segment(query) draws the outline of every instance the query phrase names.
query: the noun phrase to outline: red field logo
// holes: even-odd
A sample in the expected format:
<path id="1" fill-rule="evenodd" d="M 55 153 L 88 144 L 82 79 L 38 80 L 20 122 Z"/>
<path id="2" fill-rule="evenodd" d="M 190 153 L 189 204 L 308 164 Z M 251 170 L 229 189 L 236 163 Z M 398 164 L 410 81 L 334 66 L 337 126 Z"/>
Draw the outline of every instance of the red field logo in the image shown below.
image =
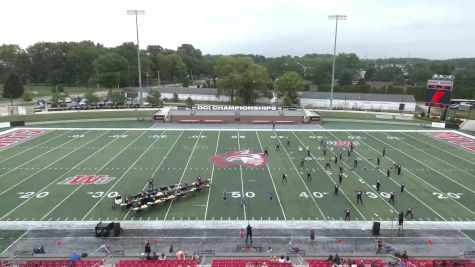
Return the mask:
<path id="1" fill-rule="evenodd" d="M 359 142 L 357 141 L 327 141 L 327 144 L 330 145 L 336 146 L 339 147 L 347 147 L 351 146 L 351 142 L 355 146 L 359 145 Z"/>
<path id="2" fill-rule="evenodd" d="M 62 181 L 57 184 L 75 185 L 79 185 L 83 184 L 86 185 L 90 185 L 94 184 L 97 185 L 106 184 L 115 179 L 115 177 L 110 177 L 107 175 L 77 175 L 73 177 L 69 177 Z"/>
<path id="3" fill-rule="evenodd" d="M 235 165 L 242 165 L 248 167 L 260 167 L 266 165 L 269 161 L 267 157 L 262 153 L 255 153 L 251 150 L 238 150 L 230 152 L 229 153 L 219 154 L 215 156 L 210 159 L 212 163 L 218 166 L 223 168 Z"/>

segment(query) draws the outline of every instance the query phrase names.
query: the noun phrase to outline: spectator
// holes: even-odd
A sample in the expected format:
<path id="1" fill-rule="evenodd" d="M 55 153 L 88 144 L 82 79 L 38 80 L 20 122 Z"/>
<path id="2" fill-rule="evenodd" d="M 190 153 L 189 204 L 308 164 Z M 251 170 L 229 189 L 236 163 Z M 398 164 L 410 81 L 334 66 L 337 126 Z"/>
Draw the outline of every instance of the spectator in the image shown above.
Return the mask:
<path id="1" fill-rule="evenodd" d="M 279 263 L 284 263 L 285 261 L 285 257 L 282 255 L 278 260 Z"/>
<path id="2" fill-rule="evenodd" d="M 360 260 L 359 265 L 358 263 L 357 267 L 365 267 L 363 260 Z"/>
<path id="3" fill-rule="evenodd" d="M 246 245 L 248 241 L 248 237 L 250 240 L 251 245 L 252 243 L 252 227 L 248 224 L 247 228 L 246 241 Z"/>
<path id="4" fill-rule="evenodd" d="M 327 262 L 332 263 L 334 262 L 333 254 L 332 256 L 331 253 L 327 259 Z"/>
<path id="5" fill-rule="evenodd" d="M 200 262 L 200 258 L 199 255 L 195 252 L 194 251 L 192 258 L 192 260 L 194 260 L 198 262 L 199 263 Z"/>
<path id="6" fill-rule="evenodd" d="M 401 254 L 402 258 L 402 259 L 407 260 L 409 258 L 407 254 L 407 251 L 403 251 L 402 256 Z"/>
<path id="7" fill-rule="evenodd" d="M 160 257 L 160 260 L 166 260 L 166 256 L 163 252 Z"/>
<path id="8" fill-rule="evenodd" d="M 264 261 L 263 260 L 262 267 L 267 267 L 267 263 Z"/>
<path id="9" fill-rule="evenodd" d="M 352 267 L 357 267 L 356 263 L 354 262 L 356 261 L 352 261 L 351 265 L 349 266 Z"/>
<path id="10" fill-rule="evenodd" d="M 313 246 L 315 238 L 315 233 L 313 229 L 310 231 L 310 237 L 311 245 Z"/>
<path id="11" fill-rule="evenodd" d="M 268 253 L 272 253 L 273 250 L 271 246 L 269 246 L 267 252 Z"/>
<path id="12" fill-rule="evenodd" d="M 289 263 L 290 265 L 291 261 L 289 257 L 288 255 L 285 260 L 285 263 Z"/>
<path id="13" fill-rule="evenodd" d="M 176 251 L 176 256 L 178 260 L 185 260 L 185 253 L 182 251 L 178 251 L 177 253 Z"/>
<path id="14" fill-rule="evenodd" d="M 334 258 L 334 263 L 338 264 L 339 266 L 342 260 L 338 255 L 337 253 Z"/>
<path id="15" fill-rule="evenodd" d="M 159 255 L 155 252 L 153 252 L 152 260 L 153 259 L 154 260 L 158 260 L 159 259 Z"/>
<path id="16" fill-rule="evenodd" d="M 252 267 L 252 265 L 250 261 L 248 261 L 247 260 L 246 265 L 245 267 Z"/>
<path id="17" fill-rule="evenodd" d="M 174 250 L 172 243 L 169 248 L 169 253 L 173 253 L 173 249 Z"/>
<path id="18" fill-rule="evenodd" d="M 240 233 L 240 238 L 244 238 L 245 237 L 245 233 L 243 228 L 241 228 Z"/>
<path id="19" fill-rule="evenodd" d="M 149 240 L 146 240 L 144 250 L 145 254 L 147 258 L 148 259 L 149 259 L 151 251 L 151 249 Z"/>
<path id="20" fill-rule="evenodd" d="M 278 260 L 276 256 L 271 256 L 270 261 L 272 263 L 278 263 Z"/>

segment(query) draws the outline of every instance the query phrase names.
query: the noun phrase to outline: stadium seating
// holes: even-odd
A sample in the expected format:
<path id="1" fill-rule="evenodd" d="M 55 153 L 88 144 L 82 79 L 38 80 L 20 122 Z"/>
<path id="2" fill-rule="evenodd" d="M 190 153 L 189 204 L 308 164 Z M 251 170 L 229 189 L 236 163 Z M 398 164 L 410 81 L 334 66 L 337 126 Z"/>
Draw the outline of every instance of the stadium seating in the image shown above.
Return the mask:
<path id="1" fill-rule="evenodd" d="M 185 267 L 189 266 L 192 267 L 196 267 L 198 263 L 194 260 L 121 260 L 115 264 L 115 267 Z"/>
<path id="2" fill-rule="evenodd" d="M 61 267 L 65 266 L 86 267 L 97 267 L 101 265 L 103 263 L 102 260 L 84 260 L 76 261 L 74 265 L 72 265 L 72 261 L 70 260 L 32 260 L 30 261 L 25 262 L 27 263 L 22 263 L 18 266 L 21 267 Z"/>
<path id="3" fill-rule="evenodd" d="M 214 267 L 245 267 L 248 262 L 253 266 L 257 265 L 262 266 L 264 262 L 265 262 L 267 266 L 272 267 L 290 267 L 294 266 L 290 263 L 272 263 L 268 260 L 256 259 L 220 259 L 216 260 L 213 260 L 211 266 Z"/>
<path id="4" fill-rule="evenodd" d="M 441 266 L 450 267 L 456 267 L 460 266 L 470 267 L 475 265 L 469 260 L 444 260 L 436 259 L 438 260 L 430 259 L 414 259 L 412 260 L 403 260 L 403 262 L 406 266 L 415 267 L 432 267 L 436 266 L 443 267 Z"/>
<path id="5" fill-rule="evenodd" d="M 352 263 L 353 261 L 357 264 L 361 262 L 362 261 L 365 266 L 366 267 L 372 266 L 370 265 L 373 263 L 375 263 L 378 267 L 382 267 L 386 266 L 386 263 L 384 263 L 380 260 L 372 259 L 364 259 L 353 258 L 351 259 Z M 309 267 L 331 267 L 332 265 L 332 263 L 331 263 L 326 260 L 322 259 L 317 259 L 319 260 L 306 260 L 306 261 L 309 265 Z"/>

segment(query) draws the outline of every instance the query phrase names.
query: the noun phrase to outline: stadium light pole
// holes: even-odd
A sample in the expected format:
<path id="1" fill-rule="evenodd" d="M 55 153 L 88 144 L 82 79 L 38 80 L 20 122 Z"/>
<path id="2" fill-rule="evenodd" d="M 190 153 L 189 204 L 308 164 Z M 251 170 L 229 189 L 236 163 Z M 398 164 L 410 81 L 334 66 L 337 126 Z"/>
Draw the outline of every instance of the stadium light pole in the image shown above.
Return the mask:
<path id="1" fill-rule="evenodd" d="M 346 15 L 332 15 L 328 16 L 329 21 L 330 20 L 335 20 L 335 29 L 334 44 L 333 57 L 332 76 L 331 84 L 330 99 L 330 110 L 332 110 L 333 98 L 333 93 L 334 83 L 335 77 L 334 79 L 335 71 L 336 51 L 337 37 L 338 25 L 338 21 L 341 20 L 346 20 Z"/>
<path id="2" fill-rule="evenodd" d="M 138 21 L 138 15 L 145 15 L 145 11 L 143 10 L 127 10 L 127 15 L 133 15 L 135 16 L 136 26 L 137 46 L 138 69 L 139 87 L 139 91 L 140 107 L 143 107 L 143 92 L 141 76 L 141 68 L 140 53 L 139 40 Z"/>

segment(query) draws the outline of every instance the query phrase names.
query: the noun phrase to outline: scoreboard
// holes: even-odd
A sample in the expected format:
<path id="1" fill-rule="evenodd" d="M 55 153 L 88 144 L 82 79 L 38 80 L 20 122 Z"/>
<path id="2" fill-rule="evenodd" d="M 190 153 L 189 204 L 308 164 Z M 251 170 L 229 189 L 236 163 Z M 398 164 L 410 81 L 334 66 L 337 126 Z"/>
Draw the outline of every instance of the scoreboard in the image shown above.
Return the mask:
<path id="1" fill-rule="evenodd" d="M 448 108 L 450 104 L 453 86 L 453 80 L 428 80 L 427 85 L 426 97 L 426 101 L 425 105 L 427 106 L 444 108 L 444 109 Z"/>

